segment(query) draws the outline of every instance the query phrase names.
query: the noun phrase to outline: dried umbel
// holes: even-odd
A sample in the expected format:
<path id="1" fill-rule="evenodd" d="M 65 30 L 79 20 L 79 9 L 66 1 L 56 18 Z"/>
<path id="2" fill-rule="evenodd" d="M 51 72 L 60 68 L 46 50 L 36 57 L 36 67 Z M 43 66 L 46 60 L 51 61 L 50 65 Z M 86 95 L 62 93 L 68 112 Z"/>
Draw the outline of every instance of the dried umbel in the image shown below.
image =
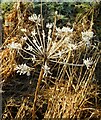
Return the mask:
<path id="1" fill-rule="evenodd" d="M 21 65 L 16 66 L 15 70 L 17 70 L 17 73 L 20 73 L 20 75 L 23 74 L 27 74 L 27 76 L 31 76 L 30 75 L 31 68 L 25 64 L 21 64 Z"/>
<path id="2" fill-rule="evenodd" d="M 23 47 L 20 43 L 14 42 L 16 43 L 12 42 L 12 43 L 7 45 L 7 48 L 12 49 L 16 49 L 18 53 L 22 56 L 23 59 L 27 59 L 32 61 L 34 63 L 42 65 L 42 66 L 46 66 L 46 63 L 48 66 L 48 63 L 52 60 L 57 61 L 62 58 L 64 54 L 68 53 L 68 51 L 70 51 L 71 49 L 71 51 L 76 49 L 78 47 L 72 43 L 68 43 L 65 38 L 66 38 L 66 35 L 64 35 L 65 31 L 67 34 L 70 32 L 69 30 L 63 31 L 63 29 L 67 29 L 66 27 L 63 27 L 62 32 L 64 32 L 60 34 L 55 37 L 55 39 L 54 40 L 52 36 L 53 32 L 53 29 L 52 31 L 53 24 L 51 23 L 47 23 L 46 26 L 48 33 L 47 35 L 44 30 L 44 28 L 43 30 L 39 24 L 41 20 L 41 19 L 39 16 L 38 18 L 36 14 L 33 15 L 28 19 L 36 23 L 35 26 L 31 32 L 31 36 L 30 38 L 27 34 L 27 30 L 22 28 L 21 31 L 23 34 L 24 32 L 24 36 L 22 36 L 21 41 L 23 41 L 25 45 L 24 46 L 26 47 Z M 23 53 L 24 53 L 28 55 L 28 58 L 22 54 Z M 58 31 L 54 34 L 56 34 L 60 31 L 56 30 Z M 65 45 L 66 43 L 67 45 L 67 46 Z M 44 70 L 47 71 L 46 69 Z M 69 29 L 71 28 L 67 28 Z M 68 45 L 68 49 L 67 47 Z M 45 68 L 47 67 L 43 67 Z"/>
<path id="3" fill-rule="evenodd" d="M 12 49 L 16 49 L 18 53 L 22 56 L 22 58 L 27 60 L 31 60 L 34 65 L 35 63 L 35 66 L 41 64 L 39 65 L 44 66 L 47 64 L 47 66 L 48 66 L 50 62 L 52 63 L 69 64 L 67 65 L 78 66 L 82 66 L 86 65 L 88 70 L 89 67 L 88 64 L 85 63 L 87 63 L 85 59 L 83 64 L 83 61 L 81 64 L 77 63 L 78 64 L 69 63 L 65 62 L 66 58 L 67 58 L 66 55 L 68 55 L 74 51 L 77 51 L 83 47 L 84 47 L 87 45 L 90 49 L 91 45 L 93 47 L 90 42 L 93 36 L 93 32 L 92 31 L 88 31 L 82 32 L 81 31 L 82 37 L 81 41 L 75 41 L 73 37 L 74 31 L 73 33 L 73 28 L 66 27 L 64 26 L 60 29 L 61 28 L 57 28 L 55 23 L 46 23 L 46 26 L 44 26 L 44 29 L 41 25 L 41 16 L 39 15 L 33 14 L 33 15 L 29 17 L 29 21 L 35 22 L 34 23 L 35 25 L 32 30 L 30 34 L 30 37 L 27 33 L 27 29 L 21 29 L 22 34 L 24 34 L 21 39 L 21 40 L 24 44 L 24 48 L 22 45 L 22 44 L 15 42 L 16 43 L 12 42 L 12 43 L 7 45 L 7 48 Z M 35 69 L 33 67 L 33 65 L 31 69 Z M 88 43 L 90 43 L 89 46 L 88 45 Z M 48 70 L 43 70 L 46 71 Z M 48 72 L 49 73 L 52 71 Z M 46 31 L 47 29 L 47 33 Z M 29 57 L 26 57 L 27 56 Z"/>
<path id="4" fill-rule="evenodd" d="M 82 36 L 82 40 L 84 41 L 88 48 L 91 44 L 90 41 L 93 37 L 93 33 L 94 35 L 93 31 L 84 31 L 86 32 L 81 32 Z"/>

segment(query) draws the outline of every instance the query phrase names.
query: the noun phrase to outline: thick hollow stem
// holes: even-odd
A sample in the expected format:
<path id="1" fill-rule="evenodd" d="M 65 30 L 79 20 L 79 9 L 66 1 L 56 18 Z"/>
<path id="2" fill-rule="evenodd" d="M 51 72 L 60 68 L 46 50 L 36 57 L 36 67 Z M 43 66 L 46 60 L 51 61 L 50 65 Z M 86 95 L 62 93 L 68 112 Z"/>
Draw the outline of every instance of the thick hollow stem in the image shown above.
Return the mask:
<path id="1" fill-rule="evenodd" d="M 44 70 L 42 67 L 40 73 L 38 80 L 36 89 L 35 93 L 33 106 L 32 111 L 32 120 L 35 120 L 35 110 L 37 97 L 40 85 L 42 78 L 43 78 Z"/>

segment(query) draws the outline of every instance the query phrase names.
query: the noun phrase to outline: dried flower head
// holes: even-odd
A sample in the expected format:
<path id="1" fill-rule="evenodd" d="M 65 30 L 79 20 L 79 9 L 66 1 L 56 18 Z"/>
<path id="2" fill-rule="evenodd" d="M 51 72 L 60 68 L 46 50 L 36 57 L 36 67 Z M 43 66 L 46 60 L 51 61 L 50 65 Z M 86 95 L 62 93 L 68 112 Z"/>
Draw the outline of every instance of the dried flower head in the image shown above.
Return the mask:
<path id="1" fill-rule="evenodd" d="M 92 31 L 87 31 L 85 32 L 81 32 L 82 36 L 82 39 L 85 43 L 88 48 L 91 44 L 90 41 L 93 37 L 93 33 L 94 34 Z"/>
<path id="2" fill-rule="evenodd" d="M 34 14 L 28 18 L 30 21 L 35 22 L 39 24 L 41 21 L 41 15 L 39 13 L 38 17 L 36 14 Z"/>
<path id="3" fill-rule="evenodd" d="M 93 33 L 94 35 L 93 31 L 87 31 L 85 32 L 81 32 L 82 36 L 82 38 L 84 41 L 91 40 L 89 39 L 93 38 Z"/>
<path id="4" fill-rule="evenodd" d="M 16 66 L 15 70 L 18 71 L 16 72 L 21 74 L 19 75 L 24 74 L 22 75 L 27 74 L 27 76 L 31 76 L 30 75 L 31 68 L 25 64 L 21 64 L 21 65 Z"/>

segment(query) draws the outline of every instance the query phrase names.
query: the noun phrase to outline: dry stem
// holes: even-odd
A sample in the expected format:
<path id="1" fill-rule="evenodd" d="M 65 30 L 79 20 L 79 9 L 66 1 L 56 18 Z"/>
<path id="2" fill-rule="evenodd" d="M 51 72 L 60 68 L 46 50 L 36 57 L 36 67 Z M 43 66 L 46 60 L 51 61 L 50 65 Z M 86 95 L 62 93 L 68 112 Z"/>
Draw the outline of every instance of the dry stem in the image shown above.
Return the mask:
<path id="1" fill-rule="evenodd" d="M 44 71 L 44 69 L 42 67 L 40 73 L 38 80 L 36 89 L 35 93 L 34 102 L 32 110 L 32 120 L 36 119 L 35 118 L 35 111 L 36 107 L 35 109 L 36 105 L 37 95 L 39 90 L 40 84 L 43 77 Z"/>

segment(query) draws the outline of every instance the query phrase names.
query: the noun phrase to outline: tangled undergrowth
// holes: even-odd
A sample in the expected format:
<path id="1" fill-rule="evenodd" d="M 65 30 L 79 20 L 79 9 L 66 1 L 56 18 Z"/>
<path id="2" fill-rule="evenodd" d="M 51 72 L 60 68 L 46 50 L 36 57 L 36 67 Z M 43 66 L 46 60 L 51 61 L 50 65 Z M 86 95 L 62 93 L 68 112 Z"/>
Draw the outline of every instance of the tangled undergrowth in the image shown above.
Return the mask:
<path id="1" fill-rule="evenodd" d="M 71 85 L 69 81 L 71 80 L 67 81 L 65 81 L 57 82 L 55 86 L 53 87 L 51 87 L 47 90 L 46 91 L 45 96 L 48 100 L 48 105 L 44 118 L 60 118 L 77 119 L 77 120 L 80 119 L 97 119 L 99 120 L 101 117 L 101 110 L 98 105 L 98 102 L 101 102 L 101 101 L 97 101 L 100 99 L 98 97 L 99 93 L 99 88 L 95 84 L 91 83 L 88 84 L 84 86 L 85 85 L 79 86 L 82 87 L 77 90 L 73 87 L 77 87 L 73 84 Z"/>
<path id="2" fill-rule="evenodd" d="M 5 107 L 3 110 L 2 120 L 18 119 L 25 120 L 51 118 L 57 118 L 80 119 L 101 119 L 101 113 L 100 96 L 100 88 L 95 77 L 95 72 L 98 62 L 100 62 L 100 56 L 101 52 L 100 47 L 100 42 L 96 40 L 97 38 L 96 33 L 93 28 L 95 8 L 93 7 L 85 13 L 78 23 L 74 22 L 74 24 L 69 27 L 68 25 L 60 27 L 57 25 L 58 11 L 54 12 L 54 23 L 46 23 L 42 15 L 42 5 L 41 8 L 41 14 L 37 15 L 31 11 L 28 11 L 32 9 L 29 3 L 27 7 L 24 3 L 14 3 L 14 10 L 11 11 L 11 15 L 14 14 L 13 19 L 9 18 L 10 14 L 8 17 L 8 21 L 6 20 L 4 28 L 4 42 L 2 46 L 2 50 L 0 54 L 2 64 L 0 67 L 2 79 L 9 79 L 9 83 L 4 83 L 3 91 L 10 90 L 10 86 L 14 85 L 10 91 L 9 98 L 6 99 Z M 12 90 L 12 89 L 20 91 L 18 93 L 16 92 L 12 93 Z M 8 24 L 12 25 L 12 21 L 14 26 L 9 26 Z M 38 80 L 36 86 L 36 79 Z M 3 93 L 5 97 L 6 93 Z M 11 93 L 14 95 L 10 95 Z M 17 94 L 19 97 L 18 99 Z"/>
<path id="3" fill-rule="evenodd" d="M 1 49 L 0 53 L 1 63 L 2 63 L 0 67 L 1 72 L 0 73 L 1 77 L 2 75 L 2 79 L 7 79 L 10 75 L 11 77 L 13 72 L 14 74 L 14 67 L 16 64 L 17 55 L 16 51 L 12 51 L 5 47 L 7 44 L 11 44 L 13 42 L 17 42 L 21 44 L 23 44 L 23 42 L 21 40 L 21 34 L 20 29 L 24 27 L 29 27 L 27 21 L 25 25 L 25 22 L 28 17 L 27 13 L 28 15 L 28 12 L 30 16 L 29 8 L 29 6 L 31 10 L 31 6 L 30 4 L 26 6 L 26 4 L 19 3 L 15 3 L 13 6 L 12 10 L 9 12 L 4 14 L 4 18 L 3 31 L 3 44 L 0 49 Z"/>

